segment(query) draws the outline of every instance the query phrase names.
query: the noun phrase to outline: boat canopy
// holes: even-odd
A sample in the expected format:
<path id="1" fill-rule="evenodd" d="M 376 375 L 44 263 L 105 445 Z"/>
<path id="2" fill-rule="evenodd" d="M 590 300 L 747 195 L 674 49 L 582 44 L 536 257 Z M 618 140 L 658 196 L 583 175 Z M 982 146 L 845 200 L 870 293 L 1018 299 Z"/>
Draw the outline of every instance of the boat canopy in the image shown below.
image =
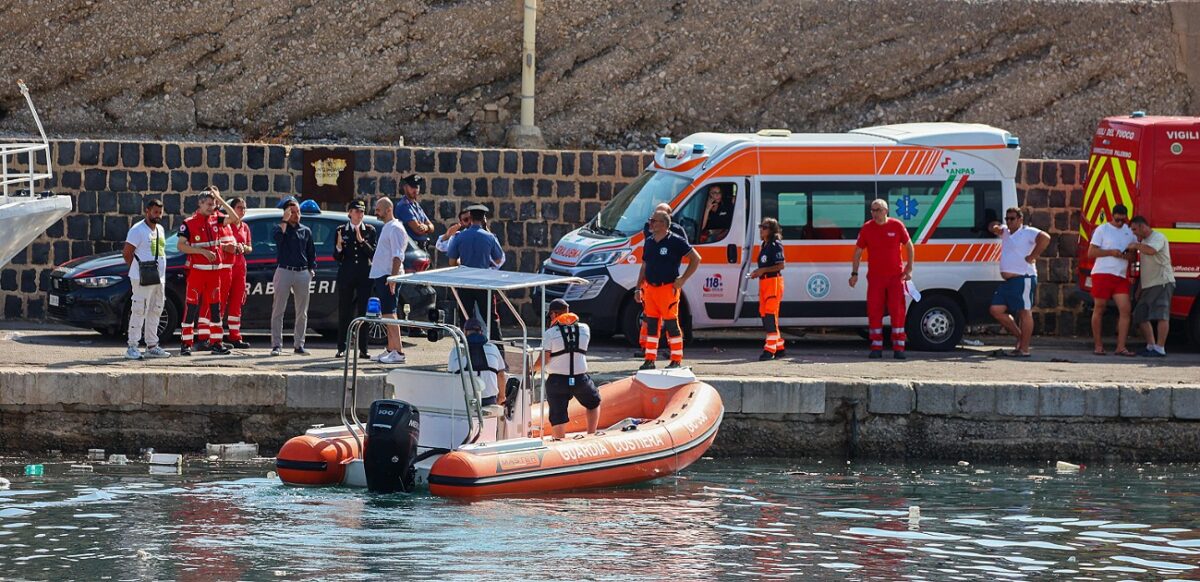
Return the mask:
<path id="1" fill-rule="evenodd" d="M 438 287 L 495 291 L 503 292 L 533 288 L 541 288 L 554 285 L 583 284 L 588 282 L 582 278 L 564 275 L 505 271 L 457 266 L 420 272 L 410 273 L 389 277 L 388 282 L 428 285 Z"/>

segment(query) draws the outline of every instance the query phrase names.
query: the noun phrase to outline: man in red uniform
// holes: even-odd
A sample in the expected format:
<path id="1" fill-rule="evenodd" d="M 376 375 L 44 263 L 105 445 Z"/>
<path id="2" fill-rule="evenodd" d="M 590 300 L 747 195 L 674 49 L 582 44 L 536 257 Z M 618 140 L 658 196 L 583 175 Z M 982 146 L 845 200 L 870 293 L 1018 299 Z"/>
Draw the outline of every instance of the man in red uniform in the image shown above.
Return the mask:
<path id="1" fill-rule="evenodd" d="M 252 249 L 250 229 L 243 220 L 246 208 L 245 200 L 236 197 L 229 200 L 229 204 L 235 211 L 238 220 L 235 224 L 227 219 L 222 227 L 221 238 L 222 245 L 230 245 L 233 251 L 225 254 L 225 258 L 232 259 L 232 264 L 222 263 L 221 289 L 222 293 L 221 308 L 225 314 L 228 331 L 227 338 L 233 347 L 243 349 L 250 347 L 241 334 L 241 316 L 246 297 L 247 264 L 245 257 Z"/>
<path id="2" fill-rule="evenodd" d="M 195 328 L 199 323 L 198 338 L 200 343 L 215 354 L 229 354 L 230 350 L 222 342 L 223 336 L 220 312 L 221 292 L 220 279 L 224 253 L 233 251 L 229 244 L 222 249 L 220 227 L 215 213 L 219 203 L 230 217 L 231 224 L 240 223 L 240 219 L 221 197 L 217 189 L 211 187 L 200 194 L 197 211 L 181 224 L 178 248 L 183 253 L 188 255 L 187 263 L 189 267 L 186 290 L 186 306 L 182 327 L 180 356 L 191 356 Z M 201 315 L 201 306 L 209 306 L 210 319 Z"/>
<path id="3" fill-rule="evenodd" d="M 869 335 L 871 344 L 870 359 L 882 358 L 883 339 L 882 324 L 885 307 L 891 318 L 892 330 L 892 341 L 895 359 L 905 360 L 905 282 L 911 279 L 915 251 L 908 232 L 901 221 L 888 217 L 888 206 L 886 200 L 876 199 L 871 202 L 871 219 L 861 227 L 853 257 L 849 286 L 854 287 L 857 283 L 859 266 L 864 249 L 868 251 L 868 274 L 867 302 Z M 900 248 L 905 248 L 907 261 L 901 261 Z"/>

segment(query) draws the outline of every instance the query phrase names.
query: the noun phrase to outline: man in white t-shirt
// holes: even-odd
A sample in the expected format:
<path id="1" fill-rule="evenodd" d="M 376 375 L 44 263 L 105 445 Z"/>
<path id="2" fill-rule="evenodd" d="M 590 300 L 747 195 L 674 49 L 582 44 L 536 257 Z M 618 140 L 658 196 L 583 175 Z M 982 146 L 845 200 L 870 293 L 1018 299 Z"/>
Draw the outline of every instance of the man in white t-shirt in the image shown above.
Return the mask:
<path id="1" fill-rule="evenodd" d="M 469 361 L 471 369 L 481 384 L 481 406 L 500 405 L 505 404 L 505 394 L 500 390 L 507 382 L 506 370 L 507 365 L 498 347 L 489 341 L 483 330 L 482 322 L 472 317 L 465 322 L 462 329 L 466 335 Z M 448 372 L 458 373 L 464 369 L 459 349 L 456 345 L 450 351 L 448 361 Z"/>
<path id="2" fill-rule="evenodd" d="M 1095 355 L 1105 355 L 1102 333 L 1102 322 L 1107 302 L 1111 299 L 1118 308 L 1117 341 L 1115 354 L 1123 356 L 1136 356 L 1126 346 L 1131 314 L 1130 287 L 1128 276 L 1129 255 L 1131 248 L 1138 240 L 1127 224 L 1128 220 L 1128 209 L 1123 205 L 1113 205 L 1110 220 L 1094 229 L 1087 255 L 1094 260 L 1090 275 L 1094 304 L 1091 323 Z"/>
<path id="3" fill-rule="evenodd" d="M 403 274 L 403 263 L 409 239 L 403 224 L 394 217 L 394 205 L 388 197 L 380 197 L 375 203 L 375 216 L 384 223 L 379 233 L 369 276 L 373 282 L 373 293 L 380 301 L 382 315 L 387 318 L 395 319 L 397 314 L 398 294 L 396 284 L 388 282 L 388 277 Z M 378 357 L 377 361 L 386 364 L 401 364 L 406 361 L 399 327 L 390 324 L 386 327 L 387 347 Z"/>
<path id="4" fill-rule="evenodd" d="M 1023 225 L 1024 213 L 1019 207 L 1010 207 L 1005 212 L 1005 226 L 995 222 L 990 225 L 991 233 L 1001 237 L 1000 273 L 1003 281 L 994 293 L 989 313 L 1017 340 L 1016 349 L 993 352 L 996 356 L 1013 357 L 1029 357 L 1033 327 L 1032 308 L 1034 303 L 1037 283 L 1036 261 L 1049 244 L 1050 238 L 1048 234 L 1034 227 Z"/>
<path id="5" fill-rule="evenodd" d="M 135 224 L 128 232 L 122 254 L 124 261 L 130 268 L 129 273 L 132 289 L 131 309 L 128 331 L 128 345 L 125 357 L 132 360 L 144 359 L 137 346 L 144 336 L 147 348 L 144 356 L 154 358 L 165 358 L 171 355 L 160 347 L 157 328 L 165 302 L 165 232 L 160 223 L 163 212 L 163 203 L 156 199 L 150 199 L 145 203 L 143 220 Z M 157 283 L 142 284 L 141 264 L 155 264 L 157 268 Z"/>

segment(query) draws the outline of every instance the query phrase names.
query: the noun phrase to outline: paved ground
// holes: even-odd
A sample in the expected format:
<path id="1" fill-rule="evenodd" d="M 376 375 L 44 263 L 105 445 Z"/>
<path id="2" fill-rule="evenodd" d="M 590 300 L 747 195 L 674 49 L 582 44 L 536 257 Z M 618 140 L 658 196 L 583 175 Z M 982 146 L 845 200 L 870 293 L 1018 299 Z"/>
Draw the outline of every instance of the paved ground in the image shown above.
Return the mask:
<path id="1" fill-rule="evenodd" d="M 911 353 L 907 362 L 865 360 L 867 343 L 857 336 L 816 334 L 788 338 L 788 357 L 783 361 L 757 362 L 762 340 L 752 333 L 702 334 L 685 349 L 686 361 L 700 376 L 793 377 L 984 381 L 990 379 L 1009 382 L 1118 382 L 1168 384 L 1195 382 L 1200 378 L 1200 353 L 1190 345 L 1171 346 L 1172 354 L 1166 359 L 1125 358 L 1090 354 L 1090 339 L 1035 339 L 1035 355 L 1026 361 L 990 357 L 990 351 L 1011 346 L 1010 338 L 991 336 L 973 338 L 987 345 L 965 347 L 949 353 Z M 177 340 L 166 345 L 176 356 L 166 360 L 128 361 L 123 358 L 124 341 L 106 338 L 92 331 L 47 324 L 0 322 L 0 368 L 102 369 L 118 370 L 149 367 L 192 367 L 319 372 L 341 370 L 341 361 L 334 358 L 334 344 L 317 337 L 309 337 L 310 356 L 269 356 L 267 337 L 254 334 L 248 338 L 254 347 L 226 356 L 201 355 L 184 358 L 177 356 Z M 611 374 L 632 371 L 639 362 L 632 357 L 633 351 L 619 339 L 593 345 L 588 357 L 595 373 Z M 410 365 L 433 366 L 444 364 L 448 342 L 431 343 L 421 338 L 405 342 Z M 365 370 L 383 370 L 383 366 L 369 362 Z"/>

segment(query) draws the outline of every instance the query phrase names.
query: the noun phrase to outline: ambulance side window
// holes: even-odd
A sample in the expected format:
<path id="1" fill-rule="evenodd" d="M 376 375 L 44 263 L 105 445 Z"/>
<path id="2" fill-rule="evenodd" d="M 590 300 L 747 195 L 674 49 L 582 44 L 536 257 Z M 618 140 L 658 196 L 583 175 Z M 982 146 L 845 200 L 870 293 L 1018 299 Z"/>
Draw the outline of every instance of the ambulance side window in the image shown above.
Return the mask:
<path id="1" fill-rule="evenodd" d="M 688 235 L 688 240 L 693 244 L 703 244 L 716 243 L 725 239 L 731 226 L 736 207 L 738 190 L 736 183 L 710 183 L 700 187 L 674 216 L 674 221 L 680 224 Z M 706 208 L 715 201 L 710 195 L 710 190 L 720 189 L 720 202 L 715 204 L 716 208 L 708 211 L 706 220 Z"/>
<path id="2" fill-rule="evenodd" d="M 915 239 L 923 228 L 931 231 L 928 239 L 950 239 L 993 238 L 986 225 L 1003 217 L 1001 183 L 996 181 L 967 182 L 952 200 L 954 184 L 941 181 L 905 182 L 879 182 L 880 196 L 888 201 L 891 216 L 901 220 Z M 949 203 L 939 221 L 930 218 L 941 205 L 944 200 Z"/>
<path id="3" fill-rule="evenodd" d="M 783 239 L 788 240 L 853 240 L 866 218 L 868 200 L 874 197 L 876 185 L 872 182 L 764 182 L 761 187 L 763 216 L 778 219 L 783 229 Z"/>

